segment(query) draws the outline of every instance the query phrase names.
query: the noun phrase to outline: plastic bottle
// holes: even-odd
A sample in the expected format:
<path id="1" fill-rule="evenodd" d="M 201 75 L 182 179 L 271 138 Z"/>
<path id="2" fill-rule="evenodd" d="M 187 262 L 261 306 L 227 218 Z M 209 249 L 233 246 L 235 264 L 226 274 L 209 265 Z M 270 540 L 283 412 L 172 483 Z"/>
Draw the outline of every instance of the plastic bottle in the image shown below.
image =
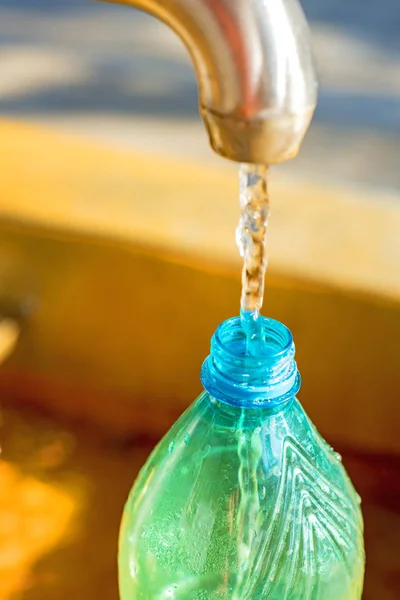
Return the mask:
<path id="1" fill-rule="evenodd" d="M 155 449 L 140 473 L 126 504 L 120 535 L 119 574 L 121 600 L 361 600 L 364 566 L 363 525 L 359 499 L 342 465 L 340 456 L 325 443 L 295 397 L 300 387 L 300 378 L 294 358 L 295 349 L 291 332 L 278 321 L 262 317 L 263 343 L 258 345 L 256 356 L 246 354 L 246 337 L 239 318 L 228 320 L 219 327 L 212 338 L 211 353 L 203 365 L 201 377 L 205 390 L 175 424 Z"/>

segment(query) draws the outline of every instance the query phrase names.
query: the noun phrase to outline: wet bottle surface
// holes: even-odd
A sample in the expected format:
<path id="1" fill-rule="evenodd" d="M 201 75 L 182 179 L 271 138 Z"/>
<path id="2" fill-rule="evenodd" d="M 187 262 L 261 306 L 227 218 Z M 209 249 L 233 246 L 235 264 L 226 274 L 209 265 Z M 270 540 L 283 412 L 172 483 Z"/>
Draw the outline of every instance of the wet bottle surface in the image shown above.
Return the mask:
<path id="1" fill-rule="evenodd" d="M 202 379 L 205 390 L 177 422 L 156 448 L 139 475 L 125 507 L 120 537 L 119 572 L 121 600 L 266 600 L 361 600 L 364 568 L 363 525 L 359 499 L 344 469 L 339 456 L 322 439 L 295 397 L 300 385 L 291 334 L 280 322 L 261 317 L 265 343 L 255 356 L 246 355 L 246 342 L 239 318 L 224 322 L 214 334 L 210 355 L 203 365 Z"/>

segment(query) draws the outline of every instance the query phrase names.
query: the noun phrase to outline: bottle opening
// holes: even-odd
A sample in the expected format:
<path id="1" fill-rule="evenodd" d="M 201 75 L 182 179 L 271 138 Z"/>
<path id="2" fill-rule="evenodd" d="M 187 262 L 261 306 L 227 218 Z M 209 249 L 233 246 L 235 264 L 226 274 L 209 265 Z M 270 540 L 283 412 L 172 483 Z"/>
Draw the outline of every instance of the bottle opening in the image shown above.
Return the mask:
<path id="1" fill-rule="evenodd" d="M 295 348 L 292 334 L 286 326 L 276 320 L 259 316 L 261 337 L 251 354 L 248 351 L 248 341 L 246 332 L 243 328 L 240 317 L 235 317 L 224 322 L 218 327 L 211 340 L 211 351 L 202 368 L 201 377 L 204 388 L 215 398 L 231 404 L 256 407 L 276 406 L 286 402 L 296 394 L 300 387 L 300 378 L 294 358 Z"/>

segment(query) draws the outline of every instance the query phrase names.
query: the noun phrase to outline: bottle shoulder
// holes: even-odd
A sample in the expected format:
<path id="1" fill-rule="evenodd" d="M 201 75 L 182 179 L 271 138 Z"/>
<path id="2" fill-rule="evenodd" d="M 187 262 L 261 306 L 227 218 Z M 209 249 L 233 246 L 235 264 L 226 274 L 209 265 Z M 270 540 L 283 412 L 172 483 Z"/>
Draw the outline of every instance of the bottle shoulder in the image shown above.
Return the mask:
<path id="1" fill-rule="evenodd" d="M 330 483 L 342 488 L 358 503 L 359 499 L 343 467 L 340 455 L 325 441 L 311 421 L 297 398 L 293 398 L 284 408 L 274 412 L 267 409 L 252 409 L 236 407 L 216 401 L 205 391 L 183 414 L 155 448 L 141 473 L 138 484 L 150 474 L 162 469 L 165 478 L 174 475 L 176 468 L 188 468 L 191 473 L 202 465 L 212 469 L 216 466 L 237 470 L 240 460 L 238 449 L 240 445 L 247 446 L 255 453 L 258 446 L 261 459 L 259 469 L 265 476 L 282 470 L 286 463 L 294 460 L 314 470 L 314 478 L 329 479 Z"/>

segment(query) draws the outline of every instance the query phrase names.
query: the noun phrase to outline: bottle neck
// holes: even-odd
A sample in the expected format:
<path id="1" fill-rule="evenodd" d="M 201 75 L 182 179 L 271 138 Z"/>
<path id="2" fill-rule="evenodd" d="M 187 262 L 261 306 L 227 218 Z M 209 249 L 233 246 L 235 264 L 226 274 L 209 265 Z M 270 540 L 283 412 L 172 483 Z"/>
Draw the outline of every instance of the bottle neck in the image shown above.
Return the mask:
<path id="1" fill-rule="evenodd" d="M 238 317 L 225 321 L 218 327 L 211 340 L 211 351 L 201 370 L 201 380 L 206 391 L 213 397 L 226 403 L 238 406 L 257 408 L 276 408 L 285 404 L 299 391 L 301 379 L 294 359 L 295 349 L 292 334 L 286 326 L 276 320 L 259 316 L 262 341 L 257 343 L 254 353 L 248 354 L 246 334 Z"/>

